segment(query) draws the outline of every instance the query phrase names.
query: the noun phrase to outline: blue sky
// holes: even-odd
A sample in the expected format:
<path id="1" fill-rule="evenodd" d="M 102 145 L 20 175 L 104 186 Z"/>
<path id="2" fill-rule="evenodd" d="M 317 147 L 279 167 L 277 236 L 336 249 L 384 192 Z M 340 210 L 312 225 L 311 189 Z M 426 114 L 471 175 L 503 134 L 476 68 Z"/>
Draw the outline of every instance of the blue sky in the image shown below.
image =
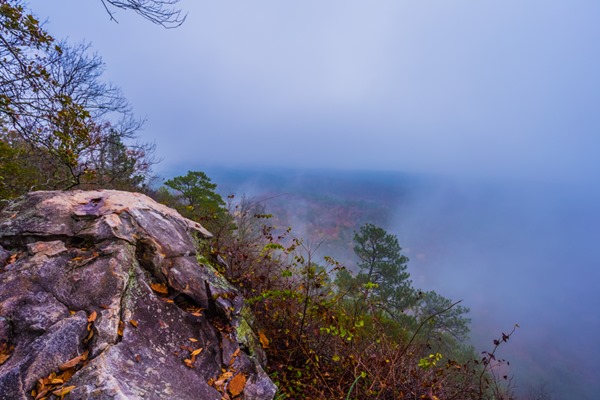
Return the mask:
<path id="1" fill-rule="evenodd" d="M 166 171 L 183 164 L 311 167 L 422 171 L 594 182 L 598 164 L 600 113 L 600 58 L 598 50 L 600 2 L 583 0 L 565 1 L 545 0 L 471 1 L 333 0 L 220 2 L 181 1 L 189 16 L 179 29 L 166 30 L 153 25 L 130 12 L 118 11 L 119 24 L 112 23 L 99 1 L 36 0 L 28 2 L 42 19 L 49 18 L 47 29 L 57 37 L 89 41 L 107 64 L 106 78 L 121 87 L 139 115 L 148 119 L 142 138 L 156 142 L 159 156 L 164 159 L 157 171 Z"/>

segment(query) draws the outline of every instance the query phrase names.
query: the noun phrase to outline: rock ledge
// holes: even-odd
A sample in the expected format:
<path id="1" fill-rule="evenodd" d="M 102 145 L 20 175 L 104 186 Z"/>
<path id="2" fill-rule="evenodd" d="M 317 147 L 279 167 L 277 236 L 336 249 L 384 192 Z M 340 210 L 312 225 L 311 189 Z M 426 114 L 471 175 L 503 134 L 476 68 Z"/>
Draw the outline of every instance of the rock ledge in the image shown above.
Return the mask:
<path id="1" fill-rule="evenodd" d="M 66 192 L 33 192 L 11 203 L 0 213 L 0 399 L 59 398 L 62 394 L 67 399 L 272 399 L 277 389 L 260 366 L 265 354 L 243 316 L 243 299 L 213 268 L 197 261 L 192 231 L 202 240 L 211 236 L 201 225 L 181 217 L 178 213 L 140 194 L 106 190 Z"/>

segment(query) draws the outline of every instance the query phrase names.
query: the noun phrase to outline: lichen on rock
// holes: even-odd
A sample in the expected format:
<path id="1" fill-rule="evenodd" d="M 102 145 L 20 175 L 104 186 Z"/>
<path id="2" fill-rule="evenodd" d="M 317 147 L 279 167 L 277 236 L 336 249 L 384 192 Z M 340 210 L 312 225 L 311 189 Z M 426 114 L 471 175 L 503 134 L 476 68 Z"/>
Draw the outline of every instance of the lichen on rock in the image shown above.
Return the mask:
<path id="1" fill-rule="evenodd" d="M 198 263 L 192 232 L 205 239 L 211 235 L 199 224 L 181 217 L 177 212 L 140 194 L 106 190 L 64 192 L 33 192 L 11 203 L 0 213 L 0 399 L 23 399 L 60 397 L 80 399 L 271 399 L 277 390 L 262 368 L 264 354 L 255 335 L 242 315 L 243 299 L 212 267 Z"/>

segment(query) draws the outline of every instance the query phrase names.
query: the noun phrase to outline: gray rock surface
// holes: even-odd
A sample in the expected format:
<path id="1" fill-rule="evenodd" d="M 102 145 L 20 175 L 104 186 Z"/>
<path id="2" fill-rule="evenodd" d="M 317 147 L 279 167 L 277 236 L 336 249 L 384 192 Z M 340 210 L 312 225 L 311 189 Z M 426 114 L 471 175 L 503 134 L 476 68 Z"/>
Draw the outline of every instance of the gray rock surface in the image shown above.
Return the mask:
<path id="1" fill-rule="evenodd" d="M 194 240 L 208 239 L 211 235 L 201 225 L 183 218 L 176 212 L 140 194 L 106 190 L 102 191 L 34 192 L 10 204 L 0 214 L 0 399 L 12 400 L 39 398 L 92 399 L 272 399 L 277 390 L 261 367 L 265 355 L 244 317 L 243 299 L 214 269 L 197 261 Z"/>

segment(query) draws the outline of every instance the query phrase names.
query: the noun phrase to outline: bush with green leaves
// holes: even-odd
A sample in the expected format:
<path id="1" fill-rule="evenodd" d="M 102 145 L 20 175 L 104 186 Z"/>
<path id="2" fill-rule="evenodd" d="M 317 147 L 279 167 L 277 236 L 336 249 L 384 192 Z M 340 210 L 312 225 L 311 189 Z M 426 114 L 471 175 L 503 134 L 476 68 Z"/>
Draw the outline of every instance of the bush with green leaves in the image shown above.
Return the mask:
<path id="1" fill-rule="evenodd" d="M 355 251 L 359 266 L 355 275 L 330 257 L 317 258 L 318 244 L 314 245 L 292 236 L 290 229 L 279 229 L 269 225 L 269 215 L 264 213 L 264 208 L 248 207 L 253 203 L 244 198 L 245 203 L 233 207 L 234 220 L 243 221 L 244 229 L 238 232 L 232 231 L 232 244 L 223 243 L 221 255 L 226 262 L 223 271 L 245 296 L 255 316 L 254 329 L 267 339 L 268 372 L 279 387 L 278 399 L 366 399 L 401 399 L 405 398 L 503 400 L 511 398 L 509 380 L 492 373 L 498 365 L 494 351 L 478 357 L 467 343 L 469 319 L 465 315 L 469 310 L 434 292 L 422 292 L 413 288 L 406 270 L 407 258 L 403 256 L 396 237 L 373 225 L 365 225 L 355 235 Z M 511 335 L 502 335 L 507 340 Z"/>

